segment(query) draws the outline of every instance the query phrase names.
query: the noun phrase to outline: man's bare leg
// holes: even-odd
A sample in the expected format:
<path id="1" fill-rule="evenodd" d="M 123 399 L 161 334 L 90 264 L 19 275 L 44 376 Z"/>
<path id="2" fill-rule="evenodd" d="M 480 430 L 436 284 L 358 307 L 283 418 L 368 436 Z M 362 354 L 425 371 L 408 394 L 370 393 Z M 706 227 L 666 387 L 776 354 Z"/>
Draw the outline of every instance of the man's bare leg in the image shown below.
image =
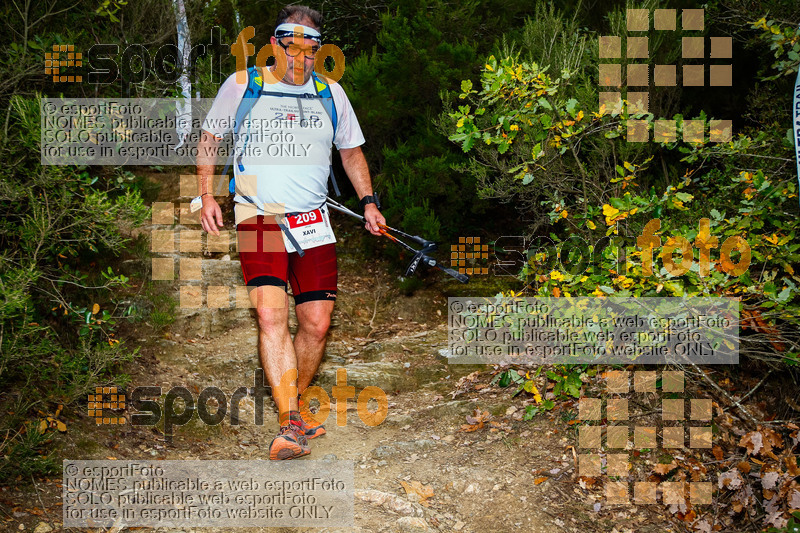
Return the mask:
<path id="1" fill-rule="evenodd" d="M 299 371 L 298 384 L 298 394 L 302 394 L 312 381 L 318 369 L 324 353 L 331 316 L 334 306 L 334 301 L 318 300 L 303 303 L 296 306 L 296 312 L 298 320 L 298 329 L 294 339 L 294 350 Z"/>
<path id="2" fill-rule="evenodd" d="M 251 291 L 250 295 L 256 307 L 259 330 L 259 352 L 262 366 L 272 390 L 279 414 L 280 432 L 271 442 L 269 448 L 269 458 L 273 460 L 293 459 L 310 453 L 298 408 L 297 387 L 297 360 L 288 327 L 288 297 L 283 287 L 263 286 Z"/>
<path id="3" fill-rule="evenodd" d="M 296 391 L 292 394 L 292 387 L 296 387 L 296 381 L 297 359 L 288 326 L 288 296 L 282 287 L 270 286 L 261 286 L 251 291 L 250 296 L 256 308 L 258 319 L 259 334 L 258 345 L 261 364 L 271 388 L 281 420 L 291 411 L 298 411 Z"/>

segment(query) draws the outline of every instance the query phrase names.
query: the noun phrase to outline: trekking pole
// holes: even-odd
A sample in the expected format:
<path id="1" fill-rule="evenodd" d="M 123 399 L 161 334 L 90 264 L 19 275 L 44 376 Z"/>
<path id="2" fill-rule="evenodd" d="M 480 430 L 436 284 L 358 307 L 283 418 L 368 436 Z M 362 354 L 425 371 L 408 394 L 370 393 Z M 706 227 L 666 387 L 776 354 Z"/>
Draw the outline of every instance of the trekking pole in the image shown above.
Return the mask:
<path id="1" fill-rule="evenodd" d="M 436 249 L 436 243 L 417 236 L 412 236 L 406 233 L 391 227 L 381 224 L 379 229 L 380 233 L 409 251 L 414 253 L 414 256 L 406 271 L 406 276 L 412 275 L 416 270 L 421 262 L 432 268 L 435 268 L 453 277 L 463 283 L 469 282 L 469 276 L 458 272 L 442 265 L 436 260 L 427 255 L 426 252 L 430 252 Z M 362 216 L 335 201 L 328 199 L 327 202 L 330 207 L 360 220 L 366 223 L 366 219 Z M 391 232 L 399 234 L 423 244 L 423 248 L 419 251 L 390 233 Z"/>
<path id="2" fill-rule="evenodd" d="M 384 225 L 382 227 L 396 234 L 415 241 L 424 247 L 437 246 L 434 242 L 425 239 L 419 236 L 409 234 L 395 228 Z M 342 212 L 358 218 L 364 222 L 366 222 L 365 218 L 350 210 L 345 206 L 329 198 L 328 197 L 327 202 L 329 206 Z"/>

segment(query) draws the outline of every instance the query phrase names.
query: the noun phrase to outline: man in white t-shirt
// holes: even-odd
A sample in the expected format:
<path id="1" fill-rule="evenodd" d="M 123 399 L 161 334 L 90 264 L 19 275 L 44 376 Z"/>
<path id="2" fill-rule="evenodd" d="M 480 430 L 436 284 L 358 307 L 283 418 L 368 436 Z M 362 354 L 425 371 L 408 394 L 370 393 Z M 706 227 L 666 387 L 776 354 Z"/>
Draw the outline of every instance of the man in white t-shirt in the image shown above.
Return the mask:
<path id="1" fill-rule="evenodd" d="M 380 236 L 379 225 L 386 223 L 375 202 L 368 167 L 360 147 L 365 141 L 347 96 L 337 83 L 329 83 L 338 119 L 334 134 L 333 120 L 319 98 L 306 97 L 316 93 L 312 75 L 315 55 L 321 43 L 322 16 L 306 6 L 288 6 L 280 12 L 272 42 L 277 64 L 259 69 L 262 91 L 238 134 L 233 165 L 236 186 L 235 219 L 243 274 L 258 315 L 260 359 L 279 412 L 280 432 L 270 445 L 270 459 L 292 459 L 310 453 L 307 440 L 325 434 L 325 429 L 300 411 L 297 394 L 306 390 L 316 373 L 322 358 L 336 294 L 337 280 L 335 242 L 325 204 L 332 143 L 337 145 L 345 170 L 360 199 L 369 232 Z M 204 123 L 198 155 L 197 171 L 202 202 L 201 225 L 205 231 L 219 235 L 219 227 L 223 227 L 221 210 L 210 189 L 219 141 L 229 132 L 248 83 L 246 74 L 231 75 L 223 84 Z M 287 284 L 291 284 L 299 326 L 293 341 L 289 332 Z M 299 245 L 305 254 L 301 258 L 294 245 Z M 278 79 L 284 64 L 286 74 Z"/>

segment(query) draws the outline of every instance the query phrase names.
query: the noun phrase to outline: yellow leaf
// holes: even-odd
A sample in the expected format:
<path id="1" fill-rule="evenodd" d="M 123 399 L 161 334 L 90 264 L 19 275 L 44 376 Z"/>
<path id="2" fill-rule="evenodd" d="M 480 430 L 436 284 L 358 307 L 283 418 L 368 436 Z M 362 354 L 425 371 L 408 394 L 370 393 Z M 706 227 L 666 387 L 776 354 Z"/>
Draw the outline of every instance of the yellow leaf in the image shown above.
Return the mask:
<path id="1" fill-rule="evenodd" d="M 596 288 L 591 294 L 596 297 L 605 297 L 606 295 L 607 294 L 598 287 L 596 287 Z"/>
<path id="2" fill-rule="evenodd" d="M 590 220 L 586 222 L 587 227 L 588 227 L 593 230 L 596 229 L 596 225 L 593 223 L 594 222 Z"/>
<path id="3" fill-rule="evenodd" d="M 57 421 L 57 427 L 58 431 L 62 432 L 66 432 L 66 430 L 67 428 L 65 423 L 61 421 Z"/>
<path id="4" fill-rule="evenodd" d="M 93 306 L 92 310 L 92 314 L 95 314 L 99 312 L 100 308 L 99 304 L 95 303 Z"/>
<path id="5" fill-rule="evenodd" d="M 568 213 L 567 210 L 563 210 L 560 215 L 562 219 L 563 218 L 567 218 L 568 217 Z"/>
<path id="6" fill-rule="evenodd" d="M 463 126 L 464 122 L 464 118 L 463 117 L 459 119 L 456 125 L 459 129 L 460 128 Z"/>
<path id="7" fill-rule="evenodd" d="M 492 71 L 492 72 L 494 71 L 493 67 L 488 64 L 485 65 L 486 70 Z"/>
<path id="8" fill-rule="evenodd" d="M 618 213 L 620 211 L 609 204 L 604 204 L 603 207 L 603 214 L 607 217 L 612 217 Z"/>
<path id="9" fill-rule="evenodd" d="M 424 506 L 428 506 L 428 499 L 434 496 L 434 489 L 429 485 L 424 485 L 415 479 L 410 484 L 404 481 L 399 481 L 408 495 L 415 493 L 420 497 L 419 503 Z"/>
<path id="10" fill-rule="evenodd" d="M 45 420 L 41 420 L 39 426 L 39 433 L 42 434 L 45 432 L 48 426 L 47 422 Z"/>
<path id="11" fill-rule="evenodd" d="M 581 109 L 576 116 L 576 122 L 579 122 L 584 117 L 584 113 Z"/>

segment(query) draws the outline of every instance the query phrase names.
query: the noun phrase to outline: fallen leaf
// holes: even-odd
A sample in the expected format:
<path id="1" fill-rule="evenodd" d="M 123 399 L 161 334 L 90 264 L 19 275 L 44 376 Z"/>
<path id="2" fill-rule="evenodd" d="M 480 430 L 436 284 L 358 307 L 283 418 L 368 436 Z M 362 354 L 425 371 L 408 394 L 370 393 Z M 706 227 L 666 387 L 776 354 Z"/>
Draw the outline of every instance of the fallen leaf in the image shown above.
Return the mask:
<path id="1" fill-rule="evenodd" d="M 761 483 L 763 488 L 767 490 L 771 490 L 775 488 L 777 482 L 780 477 L 780 472 L 766 472 L 761 477 Z M 770 497 L 765 499 L 771 499 Z"/>
<path id="2" fill-rule="evenodd" d="M 742 486 L 743 482 L 743 479 L 739 471 L 735 468 L 721 474 L 718 478 L 718 484 L 719 488 L 726 488 L 730 490 L 736 489 Z"/>
<path id="3" fill-rule="evenodd" d="M 665 476 L 670 472 L 678 467 L 677 463 L 673 460 L 670 464 L 658 464 L 653 468 L 653 472 L 661 476 Z"/>
<path id="4" fill-rule="evenodd" d="M 797 463 L 797 457 L 792 455 L 785 458 L 785 462 L 788 471 L 791 476 L 795 477 L 800 475 L 800 468 Z"/>
<path id="5" fill-rule="evenodd" d="M 794 490 L 791 495 L 791 496 L 788 500 L 788 505 L 790 510 L 800 510 L 800 490 Z"/>
<path id="6" fill-rule="evenodd" d="M 58 421 L 56 422 L 58 431 L 62 432 L 66 432 L 67 428 L 66 424 L 65 423 L 61 421 Z"/>
<path id="7" fill-rule="evenodd" d="M 712 529 L 710 523 L 706 520 L 702 520 L 697 522 L 693 525 L 695 531 L 703 533 L 711 533 Z"/>
<path id="8" fill-rule="evenodd" d="M 434 496 L 434 489 L 429 485 L 423 485 L 420 481 L 415 480 L 410 483 L 401 480 L 400 482 L 405 490 L 407 495 L 416 494 L 419 496 L 419 503 L 424 506 L 428 506 L 427 500 Z"/>
<path id="9" fill-rule="evenodd" d="M 717 445 L 712 448 L 712 452 L 714 456 L 717 461 L 721 461 L 724 457 L 724 453 L 721 447 Z"/>
<path id="10" fill-rule="evenodd" d="M 541 477 L 534 479 L 534 485 L 539 485 L 549 479 L 548 477 Z"/>
<path id="11" fill-rule="evenodd" d="M 771 428 L 764 428 L 760 430 L 764 438 L 764 447 L 765 449 L 764 453 L 777 460 L 772 451 L 775 448 L 783 448 L 783 439 L 776 431 Z"/>
<path id="12" fill-rule="evenodd" d="M 744 435 L 740 440 L 739 445 L 741 447 L 745 447 L 750 455 L 758 455 L 763 447 L 763 436 L 759 431 L 754 431 Z"/>

